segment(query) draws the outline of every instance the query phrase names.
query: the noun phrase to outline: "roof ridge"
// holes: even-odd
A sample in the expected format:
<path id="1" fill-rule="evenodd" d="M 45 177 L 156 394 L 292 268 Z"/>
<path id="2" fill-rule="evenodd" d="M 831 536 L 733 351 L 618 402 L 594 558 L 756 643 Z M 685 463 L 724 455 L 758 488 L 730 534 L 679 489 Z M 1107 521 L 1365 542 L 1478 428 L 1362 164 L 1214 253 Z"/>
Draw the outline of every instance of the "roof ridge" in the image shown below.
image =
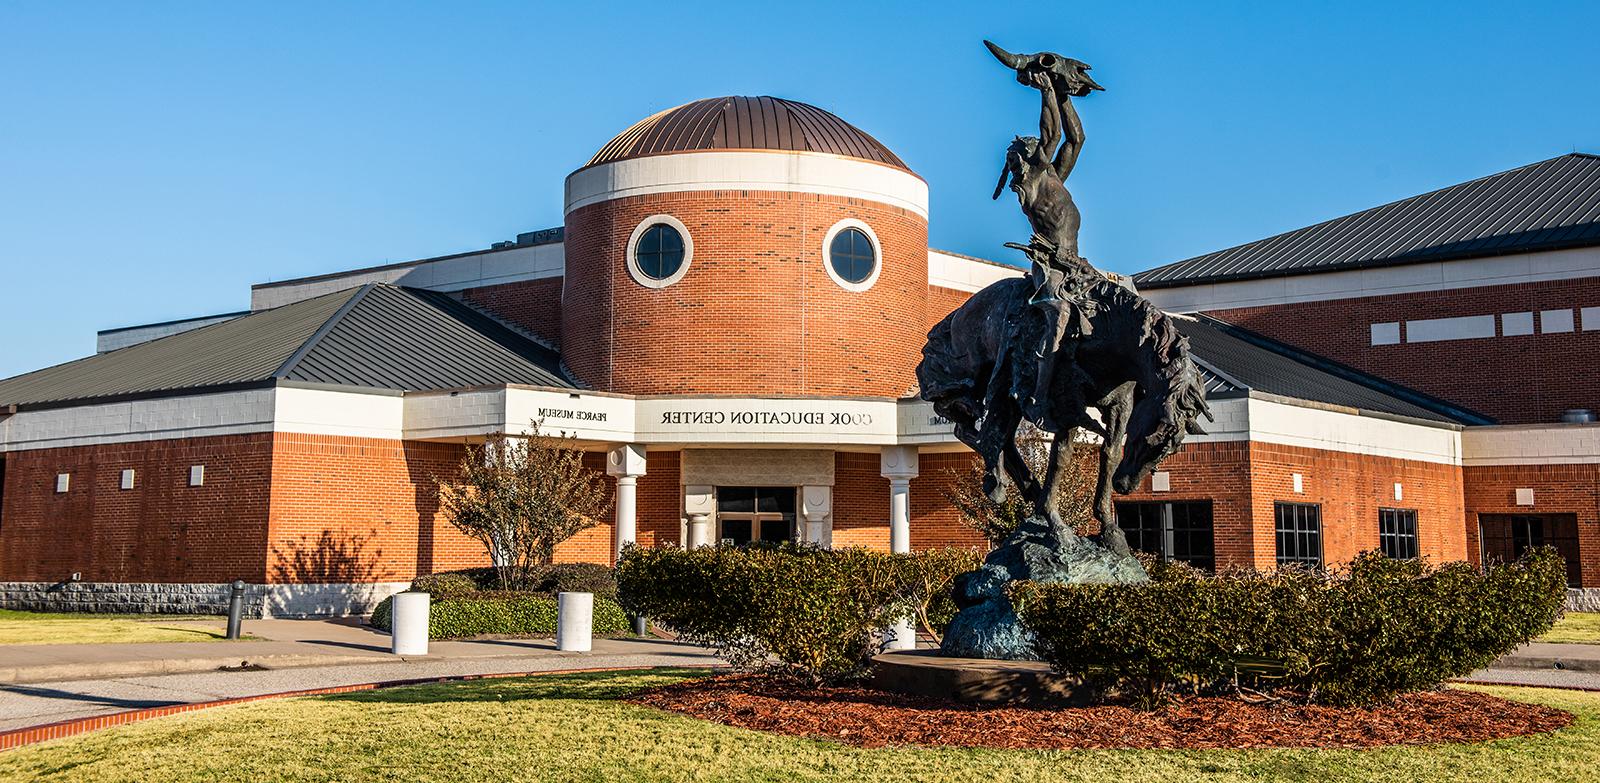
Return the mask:
<path id="1" fill-rule="evenodd" d="M 1378 392 L 1392 396 L 1465 424 L 1478 425 L 1495 424 L 1496 420 L 1472 410 L 1434 396 L 1381 378 L 1343 363 L 1305 351 L 1267 336 L 1222 320 L 1206 313 L 1196 312 L 1191 315 L 1198 321 L 1258 347 L 1321 371 Z"/>
<path id="2" fill-rule="evenodd" d="M 330 315 L 317 330 L 293 353 L 288 357 L 270 377 L 277 380 L 286 379 L 288 375 L 337 325 L 371 290 L 380 285 L 379 283 L 366 283 L 350 295 L 349 299 Z"/>
<path id="3" fill-rule="evenodd" d="M 1570 152 L 1444 186 L 1396 199 L 1254 240 L 1195 255 L 1132 274 L 1137 284 L 1139 278 L 1173 267 L 1223 253 L 1266 243 L 1294 234 L 1309 232 L 1320 227 L 1398 205 L 1518 172 L 1567 158 L 1583 158 L 1600 160 L 1600 155 L 1590 153 Z"/>

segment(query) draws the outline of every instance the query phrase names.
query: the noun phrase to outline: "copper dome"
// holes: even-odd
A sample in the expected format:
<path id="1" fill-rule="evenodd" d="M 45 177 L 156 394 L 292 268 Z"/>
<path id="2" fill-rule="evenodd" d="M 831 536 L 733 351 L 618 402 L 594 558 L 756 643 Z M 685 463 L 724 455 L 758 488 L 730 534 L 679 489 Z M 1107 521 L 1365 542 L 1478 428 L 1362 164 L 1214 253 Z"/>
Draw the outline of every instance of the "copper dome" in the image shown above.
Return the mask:
<path id="1" fill-rule="evenodd" d="M 697 100 L 647 117 L 612 139 L 593 156 L 588 166 L 657 154 L 713 150 L 769 150 L 817 152 L 857 158 L 911 171 L 894 153 L 873 137 L 828 111 L 804 103 L 766 96 L 732 96 Z"/>

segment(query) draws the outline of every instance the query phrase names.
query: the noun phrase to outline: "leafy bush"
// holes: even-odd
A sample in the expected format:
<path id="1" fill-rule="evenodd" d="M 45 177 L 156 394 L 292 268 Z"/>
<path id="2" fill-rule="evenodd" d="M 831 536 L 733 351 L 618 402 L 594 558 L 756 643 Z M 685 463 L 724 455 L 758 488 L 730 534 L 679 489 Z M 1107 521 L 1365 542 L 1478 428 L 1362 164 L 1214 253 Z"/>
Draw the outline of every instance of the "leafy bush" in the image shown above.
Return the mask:
<path id="1" fill-rule="evenodd" d="M 857 548 L 828 550 L 807 545 L 785 544 L 779 546 L 715 547 L 691 550 L 630 548 L 616 568 L 620 603 L 631 614 L 646 616 L 693 642 L 711 647 L 737 668 L 775 670 L 812 682 L 841 679 L 860 674 L 876 648 L 873 633 L 911 615 L 939 617 L 944 610 L 939 598 L 949 594 L 951 577 L 977 564 L 975 553 L 943 550 L 915 555 L 894 555 Z"/>
<path id="2" fill-rule="evenodd" d="M 614 598 L 617 592 L 615 576 L 611 567 L 592 563 L 565 563 L 535 566 L 529 573 L 529 588 L 520 592 L 553 596 L 560 592 L 588 592 L 600 597 Z M 490 567 L 478 567 L 438 573 L 416 578 L 410 586 L 413 591 L 428 592 L 435 597 L 463 595 L 480 591 L 494 591 L 499 589 L 499 577 L 497 569 Z"/>
<path id="3" fill-rule="evenodd" d="M 1148 705 L 1175 691 L 1281 691 L 1340 706 L 1370 704 L 1405 692 L 1428 688 L 1481 667 L 1551 627 L 1565 599 L 1565 564 L 1553 551 L 1544 548 L 1515 563 L 1484 571 L 1462 562 L 1431 568 L 1416 561 L 1391 560 L 1373 552 L 1359 557 L 1347 570 L 1331 574 L 1290 568 L 1272 574 L 1234 573 L 1209 578 L 1173 568 L 1136 585 L 1016 585 L 1012 597 L 1024 622 L 1036 635 L 1036 650 L 1058 670 L 1096 684 L 1121 689 Z"/>
<path id="4" fill-rule="evenodd" d="M 602 597 L 614 600 L 617 594 L 617 580 L 612 568 L 604 565 L 589 563 L 570 563 L 544 566 L 534 571 L 532 578 L 532 591 L 554 595 L 561 592 L 586 592 L 594 594 L 597 599 Z"/>
<path id="5" fill-rule="evenodd" d="M 493 635 L 522 636 L 546 635 L 555 633 L 558 611 L 556 599 L 527 593 L 482 591 L 468 595 L 441 598 L 431 602 L 429 617 L 429 639 L 453 639 Z M 627 616 L 615 601 L 596 596 L 593 608 L 593 632 L 598 635 L 618 633 L 630 628 Z M 370 621 L 373 626 L 385 631 L 392 631 L 392 599 L 386 598 L 375 608 Z"/>
<path id="6" fill-rule="evenodd" d="M 468 594 L 477 592 L 482 588 L 469 575 L 459 572 L 446 572 L 418 577 L 411 583 L 410 591 L 427 592 L 436 600 L 441 598 Z"/>

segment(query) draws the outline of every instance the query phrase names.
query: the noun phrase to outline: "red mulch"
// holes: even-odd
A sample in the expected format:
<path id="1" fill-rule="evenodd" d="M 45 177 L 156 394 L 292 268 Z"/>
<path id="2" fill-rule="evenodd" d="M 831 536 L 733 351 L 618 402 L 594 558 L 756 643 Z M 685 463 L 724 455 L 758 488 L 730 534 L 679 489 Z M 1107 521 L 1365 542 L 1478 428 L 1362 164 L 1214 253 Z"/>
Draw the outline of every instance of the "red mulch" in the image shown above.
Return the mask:
<path id="1" fill-rule="evenodd" d="M 1043 708 L 979 706 L 854 687 L 805 688 L 763 677 L 731 675 L 687 681 L 641 692 L 627 701 L 738 727 L 835 741 L 865 747 L 908 745 L 1032 749 L 1368 748 L 1381 746 L 1473 742 L 1553 731 L 1570 725 L 1574 715 L 1559 709 L 1510 701 L 1475 692 L 1456 690 L 1410 694 L 1373 710 L 1278 703 L 1259 705 L 1222 697 L 1188 697 L 1149 713 L 1121 706 Z"/>

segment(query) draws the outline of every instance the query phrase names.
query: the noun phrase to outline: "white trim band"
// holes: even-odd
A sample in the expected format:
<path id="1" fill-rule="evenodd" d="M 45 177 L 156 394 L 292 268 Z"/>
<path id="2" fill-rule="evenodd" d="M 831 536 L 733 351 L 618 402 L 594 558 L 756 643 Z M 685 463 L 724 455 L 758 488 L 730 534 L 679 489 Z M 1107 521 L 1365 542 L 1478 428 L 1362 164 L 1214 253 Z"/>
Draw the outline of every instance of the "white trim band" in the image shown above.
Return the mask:
<path id="1" fill-rule="evenodd" d="M 659 155 L 622 160 L 581 169 L 567 176 L 564 215 L 588 205 L 616 199 L 650 194 L 726 190 L 797 192 L 870 200 L 928 217 L 928 186 L 924 181 L 907 171 L 876 163 L 820 153 L 769 151 L 713 151 Z"/>

